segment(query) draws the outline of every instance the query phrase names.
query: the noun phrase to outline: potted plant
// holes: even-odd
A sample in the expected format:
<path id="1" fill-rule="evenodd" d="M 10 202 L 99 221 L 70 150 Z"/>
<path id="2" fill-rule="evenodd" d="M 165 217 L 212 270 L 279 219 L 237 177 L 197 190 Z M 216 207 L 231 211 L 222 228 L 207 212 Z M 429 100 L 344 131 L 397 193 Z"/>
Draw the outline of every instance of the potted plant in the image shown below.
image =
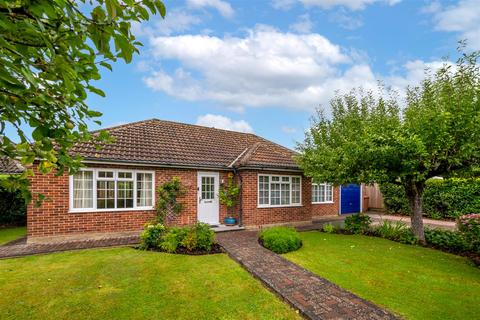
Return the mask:
<path id="1" fill-rule="evenodd" d="M 225 217 L 224 222 L 227 225 L 235 225 L 237 221 L 236 220 L 236 214 L 231 210 L 236 204 L 240 190 L 239 186 L 235 184 L 233 177 L 233 173 L 228 173 L 226 185 L 222 185 L 220 188 L 219 197 L 220 203 L 227 207 L 227 217 Z"/>

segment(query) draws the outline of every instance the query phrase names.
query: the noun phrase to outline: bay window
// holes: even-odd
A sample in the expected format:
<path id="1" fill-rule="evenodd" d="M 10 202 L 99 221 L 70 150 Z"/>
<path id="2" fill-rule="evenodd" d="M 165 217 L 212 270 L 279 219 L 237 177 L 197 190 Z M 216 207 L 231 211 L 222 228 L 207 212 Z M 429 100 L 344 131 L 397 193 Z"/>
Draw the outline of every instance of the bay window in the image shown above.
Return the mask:
<path id="1" fill-rule="evenodd" d="M 312 183 L 312 203 L 332 203 L 333 201 L 333 187 L 331 184 L 325 183 L 316 184 L 318 183 Z"/>
<path id="2" fill-rule="evenodd" d="M 70 177 L 70 210 L 74 212 L 98 211 L 133 210 L 138 209 L 153 209 L 154 189 L 154 171 L 143 171 L 112 169 L 91 169 L 83 169 Z"/>
<path id="3" fill-rule="evenodd" d="M 258 206 L 261 207 L 290 206 L 296 206 L 301 205 L 301 177 L 297 176 L 273 175 L 258 175 Z"/>

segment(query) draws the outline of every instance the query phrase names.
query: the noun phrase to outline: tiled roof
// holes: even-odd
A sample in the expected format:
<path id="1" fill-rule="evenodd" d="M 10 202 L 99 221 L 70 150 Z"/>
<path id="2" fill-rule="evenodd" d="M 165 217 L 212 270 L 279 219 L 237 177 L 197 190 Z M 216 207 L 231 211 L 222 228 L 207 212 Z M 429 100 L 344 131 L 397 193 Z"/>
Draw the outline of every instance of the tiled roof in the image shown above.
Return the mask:
<path id="1" fill-rule="evenodd" d="M 0 174 L 15 174 L 22 173 L 24 170 L 20 163 L 5 156 L 0 156 Z"/>
<path id="2" fill-rule="evenodd" d="M 151 119 L 104 129 L 115 139 L 113 143 L 105 144 L 98 151 L 92 143 L 81 143 L 72 148 L 71 153 L 80 155 L 87 160 L 96 160 L 118 162 L 126 162 L 176 166 L 223 167 L 221 168 L 248 166 L 299 169 L 293 158 L 295 152 L 272 142 L 252 134 L 231 131 L 155 119 Z"/>

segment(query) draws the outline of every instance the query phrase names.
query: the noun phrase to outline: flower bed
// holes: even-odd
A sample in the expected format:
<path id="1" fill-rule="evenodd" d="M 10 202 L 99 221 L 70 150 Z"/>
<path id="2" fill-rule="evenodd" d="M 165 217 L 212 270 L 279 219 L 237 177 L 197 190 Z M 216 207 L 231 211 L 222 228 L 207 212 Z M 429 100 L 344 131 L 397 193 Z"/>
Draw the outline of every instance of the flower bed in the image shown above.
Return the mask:
<path id="1" fill-rule="evenodd" d="M 208 224 L 198 223 L 192 226 L 182 227 L 167 227 L 160 223 L 155 224 L 147 224 L 141 235 L 141 242 L 140 249 L 180 254 L 197 255 L 220 253 L 224 252 L 222 248 L 215 241 L 215 234 Z"/>
<path id="2" fill-rule="evenodd" d="M 463 216 L 458 219 L 458 231 L 438 229 L 425 229 L 426 246 L 432 248 L 451 253 L 468 257 L 475 265 L 480 266 L 480 214 L 472 214 Z M 402 222 L 396 222 L 384 221 L 380 226 L 372 227 L 370 219 L 366 216 L 360 214 L 348 217 L 345 222 L 345 228 L 336 227 L 330 224 L 325 224 L 321 230 L 327 233 L 350 234 L 358 234 L 379 237 L 402 243 L 415 245 L 419 244 L 418 240 L 414 235 L 410 227 Z"/>

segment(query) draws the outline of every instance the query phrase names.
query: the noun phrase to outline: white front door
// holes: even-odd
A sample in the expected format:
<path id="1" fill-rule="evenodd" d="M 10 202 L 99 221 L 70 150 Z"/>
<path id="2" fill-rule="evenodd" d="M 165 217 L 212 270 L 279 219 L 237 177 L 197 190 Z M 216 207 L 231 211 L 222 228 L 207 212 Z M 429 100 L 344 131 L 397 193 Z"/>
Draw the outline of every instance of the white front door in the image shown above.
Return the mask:
<path id="1" fill-rule="evenodd" d="M 197 213 L 197 218 L 199 222 L 209 223 L 207 224 L 215 225 L 219 224 L 219 174 L 218 172 L 198 172 L 198 180 L 197 184 L 198 188 L 197 202 L 198 200 Z"/>

